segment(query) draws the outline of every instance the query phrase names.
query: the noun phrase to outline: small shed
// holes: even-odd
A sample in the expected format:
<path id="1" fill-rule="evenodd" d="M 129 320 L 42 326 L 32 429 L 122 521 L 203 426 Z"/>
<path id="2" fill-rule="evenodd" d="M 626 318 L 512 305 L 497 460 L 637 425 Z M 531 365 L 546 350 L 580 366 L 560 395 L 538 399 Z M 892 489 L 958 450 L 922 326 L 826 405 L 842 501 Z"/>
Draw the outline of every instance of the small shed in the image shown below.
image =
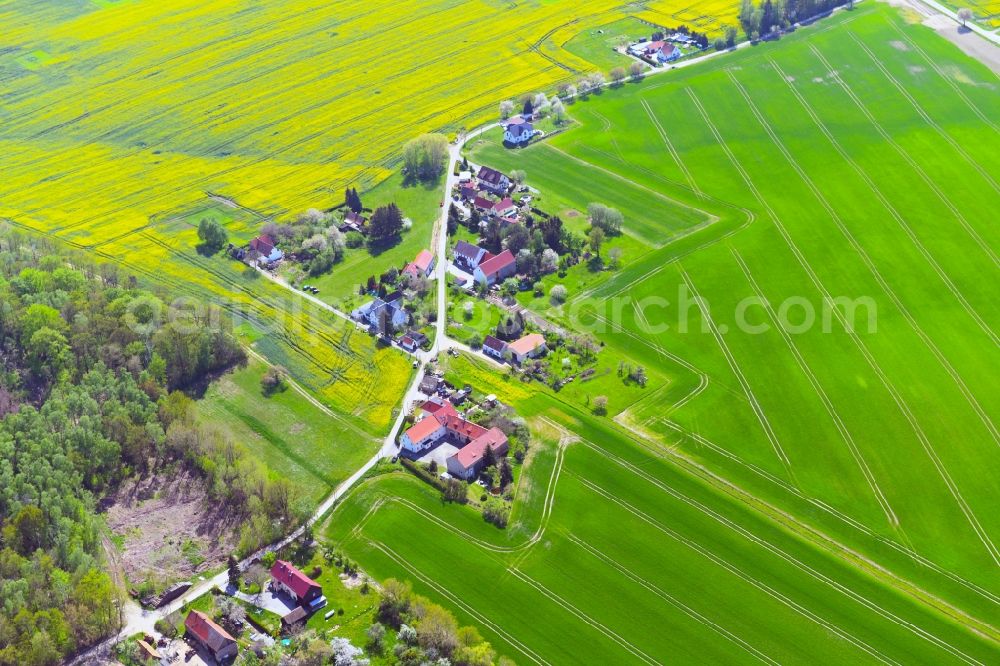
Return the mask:
<path id="1" fill-rule="evenodd" d="M 298 606 L 287 614 L 281 618 L 281 630 L 283 634 L 288 634 L 304 626 L 309 615 L 303 606 Z"/>

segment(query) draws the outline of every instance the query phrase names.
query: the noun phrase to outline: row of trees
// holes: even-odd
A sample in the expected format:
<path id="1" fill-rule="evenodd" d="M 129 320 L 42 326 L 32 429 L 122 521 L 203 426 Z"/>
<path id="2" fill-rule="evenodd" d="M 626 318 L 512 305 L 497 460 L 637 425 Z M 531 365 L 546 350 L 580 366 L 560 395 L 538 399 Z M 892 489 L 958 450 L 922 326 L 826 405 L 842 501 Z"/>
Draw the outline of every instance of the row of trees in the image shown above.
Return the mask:
<path id="1" fill-rule="evenodd" d="M 742 0 L 738 16 L 739 23 L 747 39 L 756 40 L 776 31 L 784 29 L 797 22 L 831 10 L 838 6 L 851 4 L 851 0 L 763 0 L 757 4 L 752 0 Z"/>
<path id="2" fill-rule="evenodd" d="M 559 96 L 554 96 L 550 99 L 544 92 L 537 93 L 526 93 L 518 99 L 522 115 L 529 118 L 533 116 L 542 118 L 551 116 L 559 124 L 566 120 L 565 104 Z M 501 119 L 510 118 L 518 107 L 513 100 L 503 100 L 498 107 Z"/>

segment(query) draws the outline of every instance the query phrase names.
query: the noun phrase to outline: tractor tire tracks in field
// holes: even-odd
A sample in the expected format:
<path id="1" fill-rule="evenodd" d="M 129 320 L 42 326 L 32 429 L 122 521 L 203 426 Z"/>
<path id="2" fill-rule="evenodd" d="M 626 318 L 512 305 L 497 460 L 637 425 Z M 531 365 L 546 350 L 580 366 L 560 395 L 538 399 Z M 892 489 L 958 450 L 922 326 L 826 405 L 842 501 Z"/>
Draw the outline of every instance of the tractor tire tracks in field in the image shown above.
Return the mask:
<path id="1" fill-rule="evenodd" d="M 839 309 L 833 306 L 832 311 L 893 399 L 901 413 L 905 417 L 953 497 L 975 533 L 995 563 L 1000 565 L 1000 554 L 987 533 L 949 475 L 912 410 L 867 346 L 844 318 Z M 686 89 L 706 124 L 716 137 L 720 146 L 729 156 L 734 167 L 741 175 L 747 187 L 767 213 L 797 261 L 826 303 L 834 304 L 830 293 L 790 234 L 779 216 L 759 190 L 744 167 L 729 147 L 691 87 Z M 787 152 L 770 130 L 769 135 L 780 150 Z M 768 132 L 771 127 L 764 122 L 763 127 Z M 790 162 L 796 164 L 791 156 L 787 155 Z"/>

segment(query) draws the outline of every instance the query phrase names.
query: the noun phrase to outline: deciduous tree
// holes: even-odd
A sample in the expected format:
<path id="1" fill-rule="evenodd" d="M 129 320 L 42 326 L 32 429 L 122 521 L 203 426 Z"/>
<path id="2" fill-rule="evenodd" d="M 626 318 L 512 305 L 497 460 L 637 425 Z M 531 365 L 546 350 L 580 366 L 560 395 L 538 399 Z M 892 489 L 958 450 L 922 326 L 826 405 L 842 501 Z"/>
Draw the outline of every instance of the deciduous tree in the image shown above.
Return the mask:
<path id="1" fill-rule="evenodd" d="M 208 253 L 214 253 L 221 249 L 228 241 L 228 234 L 219 222 L 213 218 L 202 218 L 199 224 L 197 234 L 202 243 L 202 248 Z"/>

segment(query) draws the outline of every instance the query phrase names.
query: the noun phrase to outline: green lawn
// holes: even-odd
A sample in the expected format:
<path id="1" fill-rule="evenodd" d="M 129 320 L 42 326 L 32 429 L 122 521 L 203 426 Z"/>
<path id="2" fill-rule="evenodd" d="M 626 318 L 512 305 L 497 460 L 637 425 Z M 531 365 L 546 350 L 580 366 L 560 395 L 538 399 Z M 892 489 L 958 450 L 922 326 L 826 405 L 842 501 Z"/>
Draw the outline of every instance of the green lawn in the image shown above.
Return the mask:
<path id="1" fill-rule="evenodd" d="M 522 151 L 503 151 L 490 136 L 473 148 L 469 159 L 507 170 L 522 167 L 550 212 L 580 211 L 595 199 L 622 209 L 634 249 L 621 268 L 586 278 L 576 267 L 566 276 L 571 300 L 558 310 L 542 298 L 527 301 L 558 321 L 584 318 L 605 346 L 599 358 L 610 373 L 555 394 L 462 358 L 448 371 L 512 405 L 520 416 L 565 427 L 568 448 L 530 468 L 516 529 L 498 531 L 465 507 L 442 505 L 437 494 L 412 479 L 381 477 L 365 484 L 334 513 L 327 529 L 373 575 L 407 577 L 522 662 L 581 663 L 743 662 L 794 663 L 995 663 L 1000 657 L 998 556 L 1000 464 L 995 423 L 1000 412 L 997 269 L 1000 152 L 995 119 L 1000 117 L 995 75 L 923 26 L 907 24 L 890 6 L 866 3 L 783 38 L 594 97 L 571 107 L 579 126 Z M 824 302 L 839 297 L 871 299 L 877 315 L 874 330 L 860 316 L 849 330 L 835 317 L 822 326 Z M 646 389 L 625 385 L 613 370 L 618 358 L 641 363 L 651 372 Z M 586 399 L 601 393 L 609 397 L 609 417 L 591 415 Z M 807 307 L 816 310 L 817 325 L 796 329 Z M 406 499 L 371 509 L 380 496 Z"/>
<path id="2" fill-rule="evenodd" d="M 650 25 L 634 17 L 628 17 L 617 21 L 582 31 L 564 43 L 562 47 L 571 53 L 593 64 L 602 72 L 606 72 L 615 67 L 627 67 L 635 60 L 614 50 L 618 46 L 636 41 L 642 37 L 649 37 L 653 29 Z"/>
<path id="3" fill-rule="evenodd" d="M 291 388 L 267 397 L 262 394 L 260 380 L 265 370 L 264 364 L 252 358 L 246 367 L 224 375 L 213 383 L 198 404 L 200 419 L 207 424 L 219 426 L 228 432 L 257 459 L 276 475 L 288 479 L 313 504 L 317 503 L 375 453 L 379 443 L 345 421 L 327 415 Z"/>

